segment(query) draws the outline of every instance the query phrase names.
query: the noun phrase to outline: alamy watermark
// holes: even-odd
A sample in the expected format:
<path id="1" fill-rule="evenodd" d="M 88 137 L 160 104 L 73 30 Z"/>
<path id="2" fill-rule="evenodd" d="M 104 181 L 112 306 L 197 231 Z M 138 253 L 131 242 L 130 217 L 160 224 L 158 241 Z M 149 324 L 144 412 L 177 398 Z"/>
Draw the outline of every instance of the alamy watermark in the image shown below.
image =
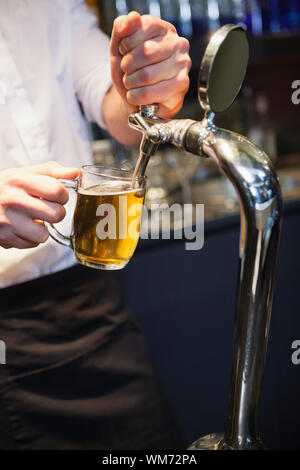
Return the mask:
<path id="1" fill-rule="evenodd" d="M 295 105 L 299 105 L 300 103 L 300 80 L 294 80 L 292 83 L 292 89 L 295 90 L 292 94 L 291 99 L 293 104 Z"/>
<path id="2" fill-rule="evenodd" d="M 0 340 L 0 365 L 5 365 L 6 363 L 6 345 L 4 341 Z"/>
<path id="3" fill-rule="evenodd" d="M 96 233 L 99 240 L 130 239 L 135 240 L 139 238 L 144 239 L 159 239 L 168 240 L 172 238 L 178 240 L 186 239 L 185 249 L 191 251 L 201 250 L 204 245 L 204 204 L 185 204 L 183 205 L 176 203 L 171 206 L 164 204 L 151 204 L 150 209 L 138 203 L 132 204 L 127 206 L 127 200 L 126 196 L 119 196 L 118 209 L 112 204 L 100 204 L 96 211 L 96 216 L 101 218 L 96 226 Z"/>
<path id="4" fill-rule="evenodd" d="M 300 363 L 300 340 L 294 340 L 291 347 L 294 351 L 295 350 L 292 354 L 291 359 L 293 364 L 295 365 L 299 365 Z"/>

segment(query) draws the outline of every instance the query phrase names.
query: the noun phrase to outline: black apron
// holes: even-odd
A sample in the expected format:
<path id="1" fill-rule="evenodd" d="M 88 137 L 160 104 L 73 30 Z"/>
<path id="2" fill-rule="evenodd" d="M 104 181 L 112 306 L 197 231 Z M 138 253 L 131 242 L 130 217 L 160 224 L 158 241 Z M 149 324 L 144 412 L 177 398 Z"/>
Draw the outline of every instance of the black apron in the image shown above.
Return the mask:
<path id="1" fill-rule="evenodd" d="M 6 343 L 6 365 L 0 365 L 0 449 L 98 449 L 123 450 L 152 449 L 184 449 L 183 443 L 173 411 L 155 373 L 154 366 L 141 331 L 121 298 L 111 273 L 98 271 L 78 265 L 69 269 L 15 286 L 0 290 L 0 339 Z"/>

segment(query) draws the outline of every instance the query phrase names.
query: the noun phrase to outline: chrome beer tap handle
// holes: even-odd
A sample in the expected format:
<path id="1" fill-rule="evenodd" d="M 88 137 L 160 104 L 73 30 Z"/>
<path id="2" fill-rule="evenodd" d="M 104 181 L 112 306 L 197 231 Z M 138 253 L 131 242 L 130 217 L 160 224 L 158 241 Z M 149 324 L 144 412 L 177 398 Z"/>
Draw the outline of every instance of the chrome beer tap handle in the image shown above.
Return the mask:
<path id="1" fill-rule="evenodd" d="M 189 127 L 197 121 L 190 120 L 173 120 L 163 119 L 158 116 L 157 117 L 158 105 L 156 104 L 140 106 L 139 112 L 131 114 L 128 121 L 130 127 L 143 133 L 143 137 L 140 146 L 140 154 L 135 168 L 134 177 L 144 175 L 151 156 L 155 154 L 160 144 L 172 143 L 174 145 L 182 149 L 184 145 L 184 137 L 186 134 Z"/>
<path id="2" fill-rule="evenodd" d="M 129 126 L 143 134 L 140 146 L 140 154 L 135 168 L 134 177 L 144 175 L 151 156 L 155 154 L 160 144 L 172 143 L 174 145 L 182 149 L 184 144 L 184 137 L 189 127 L 197 121 L 190 120 L 170 120 L 162 119 L 152 112 L 157 112 L 157 106 L 153 105 L 141 106 L 140 111 L 129 116 Z"/>

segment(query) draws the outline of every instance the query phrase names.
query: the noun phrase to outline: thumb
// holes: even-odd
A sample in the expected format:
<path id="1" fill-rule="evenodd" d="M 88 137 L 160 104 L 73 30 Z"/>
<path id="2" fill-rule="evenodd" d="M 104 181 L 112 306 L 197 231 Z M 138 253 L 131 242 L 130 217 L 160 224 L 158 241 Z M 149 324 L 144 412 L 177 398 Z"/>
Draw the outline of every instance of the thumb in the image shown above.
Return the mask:
<path id="1" fill-rule="evenodd" d="M 73 167 L 65 167 L 61 165 L 54 161 L 50 161 L 46 163 L 39 165 L 35 165 L 24 167 L 24 170 L 37 174 L 49 176 L 58 179 L 62 178 L 69 179 L 75 179 L 80 173 L 80 169 Z"/>

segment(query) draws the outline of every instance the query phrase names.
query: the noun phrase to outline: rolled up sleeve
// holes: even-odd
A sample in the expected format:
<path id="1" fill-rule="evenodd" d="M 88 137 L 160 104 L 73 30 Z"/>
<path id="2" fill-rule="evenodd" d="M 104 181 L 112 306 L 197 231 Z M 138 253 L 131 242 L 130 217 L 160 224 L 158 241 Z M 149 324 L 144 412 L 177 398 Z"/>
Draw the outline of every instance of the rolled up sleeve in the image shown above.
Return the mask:
<path id="1" fill-rule="evenodd" d="M 104 96 L 111 86 L 112 82 L 110 71 L 110 65 L 109 38 L 98 27 L 96 18 L 82 1 L 74 0 L 71 4 L 72 51 L 72 67 L 73 81 L 76 95 L 83 107 L 87 119 L 98 124 L 100 127 L 105 128 L 102 112 L 102 107 Z"/>

